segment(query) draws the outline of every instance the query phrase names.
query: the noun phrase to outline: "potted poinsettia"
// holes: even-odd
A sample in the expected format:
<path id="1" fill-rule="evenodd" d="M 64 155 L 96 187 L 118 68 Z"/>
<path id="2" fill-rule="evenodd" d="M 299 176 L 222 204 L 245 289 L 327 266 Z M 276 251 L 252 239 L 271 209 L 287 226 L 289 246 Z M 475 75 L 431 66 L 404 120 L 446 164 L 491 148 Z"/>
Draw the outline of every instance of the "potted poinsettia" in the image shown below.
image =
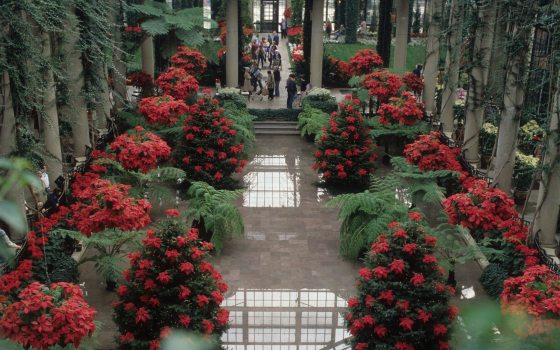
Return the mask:
<path id="1" fill-rule="evenodd" d="M 383 65 L 383 61 L 380 55 L 372 49 L 362 49 L 355 53 L 349 60 L 349 64 L 351 75 L 362 75 L 371 73 L 375 69 L 380 67 Z"/>

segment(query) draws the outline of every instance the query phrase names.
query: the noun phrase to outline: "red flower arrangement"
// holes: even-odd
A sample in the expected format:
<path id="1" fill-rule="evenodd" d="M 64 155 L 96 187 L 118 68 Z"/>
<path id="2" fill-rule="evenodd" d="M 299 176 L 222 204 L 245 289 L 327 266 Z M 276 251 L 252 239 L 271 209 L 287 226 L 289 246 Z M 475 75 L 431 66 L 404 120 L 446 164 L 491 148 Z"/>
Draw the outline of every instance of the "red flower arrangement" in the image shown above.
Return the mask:
<path id="1" fill-rule="evenodd" d="M 527 323 L 527 328 L 519 330 L 522 336 L 534 336 L 549 332 L 551 330 L 560 326 L 560 277 L 552 272 L 546 265 L 538 265 L 527 268 L 521 276 L 509 278 L 504 283 L 504 288 L 501 296 L 502 308 L 503 312 L 507 315 L 529 314 L 533 319 Z"/>
<path id="2" fill-rule="evenodd" d="M 244 36 L 250 39 L 252 36 L 254 32 L 254 29 L 252 27 L 246 26 L 242 28 L 242 31 Z"/>
<path id="3" fill-rule="evenodd" d="M 385 70 L 372 73 L 365 76 L 362 80 L 362 84 L 364 88 L 368 90 L 369 96 L 376 96 L 379 102 L 383 102 L 387 101 L 391 97 L 396 96 L 398 92 L 402 85 L 402 82 L 399 76 L 391 73 Z"/>
<path id="4" fill-rule="evenodd" d="M 221 47 L 223 48 L 220 48 L 217 54 L 219 59 L 222 59 L 225 54 L 226 54 L 227 50 L 225 47 Z"/>
<path id="5" fill-rule="evenodd" d="M 142 28 L 139 26 L 125 26 L 124 30 L 125 32 L 136 33 L 140 33 L 142 32 Z"/>
<path id="6" fill-rule="evenodd" d="M 185 114 L 190 109 L 183 100 L 176 99 L 171 96 L 165 95 L 163 96 L 156 96 L 144 98 L 138 102 L 139 111 L 145 118 L 148 123 L 152 124 L 156 124 L 169 126 L 175 124 L 180 116 Z"/>
<path id="7" fill-rule="evenodd" d="M 419 169 L 424 171 L 443 170 L 451 170 L 464 173 L 461 165 L 458 160 L 458 158 L 461 152 L 459 148 L 451 148 L 440 141 L 441 133 L 432 131 L 430 134 L 422 134 L 413 142 L 405 146 L 404 154 L 408 163 L 418 166 Z"/>
<path id="8" fill-rule="evenodd" d="M 107 180 L 101 180 L 97 174 L 87 172 L 83 174 L 76 174 L 75 179 L 71 187 L 73 196 L 77 201 L 70 206 L 71 210 L 71 218 L 67 221 L 82 233 L 89 236 L 93 233 L 101 231 L 105 229 L 116 228 L 123 230 L 138 230 L 149 224 L 151 220 L 149 213 L 152 205 L 145 199 L 136 200 L 128 195 L 128 190 L 131 186 L 120 184 L 116 185 Z"/>
<path id="9" fill-rule="evenodd" d="M 170 328 L 183 329 L 206 335 L 216 335 L 213 339 L 217 341 L 222 333 L 227 329 L 229 314 L 227 310 L 219 308 L 228 287 L 223 281 L 220 273 L 208 262 L 209 252 L 214 247 L 209 243 L 201 243 L 196 229 L 192 229 L 187 233 L 177 221 L 167 219 L 162 223 L 157 231 L 150 230 L 142 242 L 144 246 L 142 251 L 129 254 L 130 269 L 123 271 L 126 282 L 117 289 L 119 301 L 113 304 L 115 312 L 115 320 L 121 335 L 117 340 L 121 348 L 137 348 L 147 349 L 167 336 Z M 158 288 L 162 284 L 166 288 Z"/>
<path id="10" fill-rule="evenodd" d="M 0 334 L 27 348 L 46 349 L 57 345 L 64 347 L 71 344 L 77 349 L 85 337 L 91 337 L 96 328 L 94 321 L 96 311 L 85 302 L 82 292 L 79 286 L 68 283 L 54 283 L 48 287 L 37 282 L 33 282 L 18 292 L 17 299 L 10 302 L 0 302 L 1 317 L 0 322 Z M 28 274 L 29 270 L 23 271 L 19 268 L 16 272 Z M 30 264 L 26 262 L 21 263 L 26 266 L 30 269 Z"/>
<path id="11" fill-rule="evenodd" d="M 365 260 L 365 267 L 360 270 L 360 276 L 357 282 L 358 297 L 348 299 L 347 327 L 353 336 L 351 340 L 354 349 L 368 349 L 372 346 L 401 349 L 415 349 L 432 348 L 447 349 L 450 336 L 449 325 L 457 314 L 457 307 L 447 305 L 454 289 L 445 285 L 437 261 L 434 257 L 434 246 L 428 243 L 433 237 L 425 235 L 425 229 L 417 221 L 416 213 L 414 219 L 390 225 L 387 234 L 383 234 L 372 244 L 371 249 Z M 425 262 L 428 256 L 430 263 Z"/>
<path id="12" fill-rule="evenodd" d="M 236 144 L 236 131 L 231 120 L 223 116 L 224 110 L 219 105 L 218 101 L 210 96 L 210 91 L 205 89 L 203 96 L 199 98 L 197 102 L 191 106 L 183 125 L 184 140 L 178 147 L 175 155 L 193 180 L 201 180 L 211 184 L 217 184 L 230 177 L 233 172 L 242 172 L 246 162 L 242 157 L 243 149 L 243 144 Z"/>
<path id="13" fill-rule="evenodd" d="M 297 41 L 302 39 L 303 31 L 303 27 L 301 26 L 296 26 L 287 29 L 287 35 L 289 38 L 290 42 L 297 42 Z"/>
<path id="14" fill-rule="evenodd" d="M 318 142 L 319 149 L 315 152 L 316 161 L 313 169 L 323 174 L 324 181 L 329 184 L 362 184 L 367 183 L 369 174 L 374 171 L 374 162 L 376 158 L 374 151 L 375 146 L 363 117 L 359 110 L 359 100 L 346 96 L 344 101 L 340 103 L 338 112 L 333 112 L 329 120 L 329 126 L 322 130 L 326 131 Z"/>
<path id="15" fill-rule="evenodd" d="M 198 82 L 193 76 L 188 74 L 185 70 L 180 68 L 170 67 L 166 71 L 161 73 L 155 81 L 155 84 L 162 89 L 164 94 L 169 95 L 177 99 L 182 100 L 186 99 L 190 96 L 195 95 L 198 91 L 199 87 Z"/>
<path id="16" fill-rule="evenodd" d="M 120 135 L 110 146 L 110 150 L 116 153 L 116 159 L 125 169 L 133 171 L 139 171 L 146 173 L 155 168 L 160 161 L 168 159 L 171 153 L 171 149 L 164 140 L 152 133 L 147 131 L 140 126 L 136 126 L 133 130 L 128 133 Z"/>
<path id="17" fill-rule="evenodd" d="M 497 188 L 491 187 L 483 180 L 476 180 L 466 193 L 459 193 L 451 196 L 445 199 L 442 204 L 449 218 L 451 224 L 459 224 L 470 230 L 476 239 L 481 239 L 485 237 L 497 238 L 501 236 L 500 228 L 502 223 L 518 216 L 513 201 L 508 197 L 506 193 Z"/>
<path id="18" fill-rule="evenodd" d="M 415 93 L 416 94 L 420 94 L 424 87 L 424 83 L 421 77 L 420 77 L 413 73 L 408 73 L 402 77 L 402 80 L 405 85 L 407 89 Z"/>
<path id="19" fill-rule="evenodd" d="M 188 74 L 197 78 L 199 78 L 206 71 L 207 65 L 206 57 L 202 54 L 195 48 L 192 48 L 184 46 L 178 46 L 178 52 L 171 56 L 170 61 L 172 66 L 183 69 Z"/>
<path id="20" fill-rule="evenodd" d="M 401 97 L 390 97 L 388 103 L 383 103 L 377 112 L 380 116 L 379 121 L 384 125 L 392 124 L 413 125 L 423 118 L 424 114 L 423 110 L 424 106 L 423 103 L 417 101 L 416 97 L 410 92 L 406 91 L 401 94 Z"/>
<path id="21" fill-rule="evenodd" d="M 134 86 L 138 88 L 144 89 L 153 87 L 154 81 L 153 83 L 153 78 L 152 76 L 141 71 L 138 71 L 128 74 L 127 79 L 127 84 L 130 85 Z"/>
<path id="22" fill-rule="evenodd" d="M 370 49 L 364 49 L 357 52 L 350 58 L 348 63 L 351 68 L 351 75 L 359 75 L 368 74 L 377 68 L 381 67 L 383 65 L 383 61 L 380 55 L 377 54 L 374 50 Z"/>

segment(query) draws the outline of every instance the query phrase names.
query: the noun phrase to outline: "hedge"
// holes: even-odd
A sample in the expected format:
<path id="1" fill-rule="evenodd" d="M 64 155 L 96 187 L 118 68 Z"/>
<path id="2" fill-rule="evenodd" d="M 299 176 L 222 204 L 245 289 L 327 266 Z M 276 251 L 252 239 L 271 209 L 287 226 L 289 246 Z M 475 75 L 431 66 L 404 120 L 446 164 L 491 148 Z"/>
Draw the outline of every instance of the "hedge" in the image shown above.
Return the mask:
<path id="1" fill-rule="evenodd" d="M 299 109 L 291 109 L 283 108 L 281 109 L 249 109 L 249 113 L 255 116 L 257 121 L 271 120 L 286 121 L 298 121 L 298 116 L 301 110 Z"/>

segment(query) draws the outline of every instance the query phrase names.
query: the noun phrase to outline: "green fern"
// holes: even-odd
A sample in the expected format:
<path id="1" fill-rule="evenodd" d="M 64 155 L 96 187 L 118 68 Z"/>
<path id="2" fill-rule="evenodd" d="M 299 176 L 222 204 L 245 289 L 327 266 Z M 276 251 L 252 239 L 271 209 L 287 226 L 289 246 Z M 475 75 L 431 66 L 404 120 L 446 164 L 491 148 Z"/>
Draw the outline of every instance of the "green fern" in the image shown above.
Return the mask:
<path id="1" fill-rule="evenodd" d="M 317 140 L 323 132 L 323 128 L 328 126 L 329 116 L 328 114 L 321 111 L 308 105 L 304 105 L 302 112 L 299 113 L 298 118 L 298 130 L 300 128 L 301 136 L 310 135 L 315 135 Z"/>
<path id="2" fill-rule="evenodd" d="M 225 239 L 234 235 L 242 236 L 244 232 L 244 226 L 242 217 L 239 211 L 233 203 L 241 193 L 241 191 L 218 190 L 204 182 L 193 182 L 187 192 L 188 204 L 188 208 L 185 213 L 188 221 L 194 220 L 203 224 L 205 231 L 212 232 L 211 242 L 215 245 L 216 253 L 220 254 Z"/>
<path id="3" fill-rule="evenodd" d="M 378 121 L 378 117 L 368 119 L 368 123 L 372 128 L 371 134 L 374 139 L 384 136 L 399 136 L 408 138 L 410 140 L 414 140 L 420 133 L 429 133 L 429 127 L 426 122 L 420 121 L 419 123 L 409 126 L 397 124 L 395 125 L 390 124 L 388 125 L 384 125 Z"/>
<path id="4" fill-rule="evenodd" d="M 338 195 L 326 204 L 330 207 L 339 207 L 338 219 L 342 221 L 340 232 L 340 254 L 344 257 L 354 259 L 358 259 L 363 251 L 367 249 L 380 233 L 387 229 L 387 225 L 393 221 L 397 221 L 406 217 L 408 210 L 407 206 L 396 198 L 396 190 L 400 184 L 398 179 L 394 176 L 377 177 L 372 176 L 369 190 L 361 193 Z"/>
<path id="5" fill-rule="evenodd" d="M 254 127 L 254 121 L 256 117 L 250 114 L 246 108 L 237 106 L 233 101 L 225 101 L 223 105 L 224 111 L 224 116 L 233 122 L 233 126 L 236 131 L 236 142 L 244 144 L 244 154 L 249 155 L 252 153 L 256 139 Z"/>

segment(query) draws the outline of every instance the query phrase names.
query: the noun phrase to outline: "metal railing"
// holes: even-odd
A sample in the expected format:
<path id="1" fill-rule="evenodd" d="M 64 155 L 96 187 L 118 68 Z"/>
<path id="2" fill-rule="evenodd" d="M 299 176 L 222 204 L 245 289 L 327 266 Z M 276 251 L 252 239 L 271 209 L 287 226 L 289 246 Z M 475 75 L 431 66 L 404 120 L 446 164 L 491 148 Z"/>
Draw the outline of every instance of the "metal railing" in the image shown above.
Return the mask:
<path id="1" fill-rule="evenodd" d="M 553 259 L 553 258 L 548 255 L 542 246 L 540 240 L 539 236 L 541 231 L 539 229 L 533 236 L 533 242 L 532 240 L 533 247 L 537 250 L 539 258 L 542 264 L 543 264 L 549 267 L 551 271 L 558 275 L 560 275 L 560 267 Z"/>

